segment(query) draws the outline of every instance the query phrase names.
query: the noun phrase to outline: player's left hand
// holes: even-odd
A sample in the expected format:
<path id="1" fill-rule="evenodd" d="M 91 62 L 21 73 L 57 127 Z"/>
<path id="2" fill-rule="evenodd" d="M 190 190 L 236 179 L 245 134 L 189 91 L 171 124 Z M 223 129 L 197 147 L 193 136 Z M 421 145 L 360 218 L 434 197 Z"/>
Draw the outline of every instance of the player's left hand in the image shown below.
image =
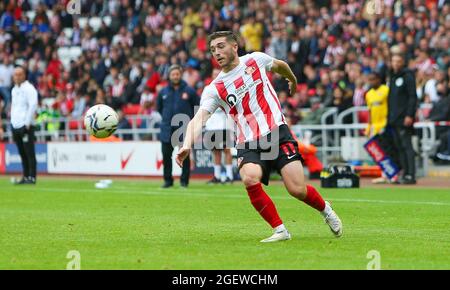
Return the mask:
<path id="1" fill-rule="evenodd" d="M 287 79 L 289 86 L 290 94 L 292 97 L 295 93 L 297 89 L 297 81 L 292 81 L 288 79 Z"/>
<path id="2" fill-rule="evenodd" d="M 176 156 L 176 163 L 181 167 L 182 167 L 183 161 L 188 157 L 190 153 L 190 150 L 191 149 L 182 147 L 178 152 Z"/>
<path id="3" fill-rule="evenodd" d="M 406 117 L 405 117 L 404 121 L 404 125 L 405 127 L 409 127 L 412 126 L 414 121 L 413 118 L 412 118 L 408 116 Z"/>

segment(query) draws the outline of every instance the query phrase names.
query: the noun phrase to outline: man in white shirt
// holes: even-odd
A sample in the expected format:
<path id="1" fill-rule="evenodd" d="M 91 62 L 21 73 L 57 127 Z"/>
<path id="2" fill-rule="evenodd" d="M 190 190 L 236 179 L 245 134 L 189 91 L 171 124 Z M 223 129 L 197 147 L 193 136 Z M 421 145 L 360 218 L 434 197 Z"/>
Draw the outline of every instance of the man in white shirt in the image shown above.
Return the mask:
<path id="1" fill-rule="evenodd" d="M 22 67 L 17 67 L 14 69 L 13 80 L 15 85 L 12 90 L 11 119 L 13 138 L 18 148 L 22 163 L 23 171 L 23 178 L 15 184 L 36 184 L 36 166 L 37 168 L 34 141 L 34 119 L 38 103 L 38 95 L 37 91 L 31 83 L 26 80 L 26 70 Z"/>

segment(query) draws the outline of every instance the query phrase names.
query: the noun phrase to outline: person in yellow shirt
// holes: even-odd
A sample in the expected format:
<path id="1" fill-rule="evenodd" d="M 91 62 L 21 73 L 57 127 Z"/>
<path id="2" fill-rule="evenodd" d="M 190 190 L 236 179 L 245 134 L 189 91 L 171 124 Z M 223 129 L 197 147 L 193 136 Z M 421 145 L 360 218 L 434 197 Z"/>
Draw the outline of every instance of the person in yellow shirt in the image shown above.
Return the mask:
<path id="1" fill-rule="evenodd" d="M 261 23 L 255 21 L 255 17 L 251 14 L 248 18 L 247 23 L 241 27 L 241 34 L 245 41 L 245 48 L 246 52 L 248 52 L 261 51 L 262 47 L 262 45 L 263 27 Z"/>
<path id="2" fill-rule="evenodd" d="M 192 7 L 188 7 L 186 11 L 186 15 L 184 17 L 182 21 L 183 28 L 182 31 L 182 35 L 184 39 L 192 37 L 194 33 L 194 29 L 201 26 L 202 25 L 202 21 L 200 16 L 199 13 L 195 12 L 194 11 Z"/>
<path id="3" fill-rule="evenodd" d="M 365 131 L 365 135 L 370 138 L 374 136 L 383 132 L 387 124 L 388 112 L 388 102 L 389 86 L 382 84 L 382 79 L 379 73 L 374 72 L 369 75 L 368 79 L 371 89 L 365 94 L 366 103 L 368 107 L 369 111 L 369 121 L 367 127 Z M 396 181 L 397 177 L 395 177 L 390 180 L 389 181 L 383 172 L 382 177 L 372 180 L 373 183 L 378 184 L 392 182 Z"/>
<path id="4" fill-rule="evenodd" d="M 371 88 L 366 94 L 366 103 L 369 109 L 370 117 L 365 133 L 369 138 L 381 133 L 387 125 L 388 107 L 388 101 L 389 87 L 381 83 L 381 76 L 377 73 L 371 73 L 369 76 L 369 81 Z"/>

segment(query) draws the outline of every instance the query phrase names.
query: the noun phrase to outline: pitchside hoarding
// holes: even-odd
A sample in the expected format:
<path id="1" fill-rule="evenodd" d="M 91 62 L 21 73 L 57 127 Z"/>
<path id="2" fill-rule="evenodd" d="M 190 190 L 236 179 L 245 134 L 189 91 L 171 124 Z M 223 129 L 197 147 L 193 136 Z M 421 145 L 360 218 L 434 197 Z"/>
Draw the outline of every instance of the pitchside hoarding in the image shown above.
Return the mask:
<path id="1" fill-rule="evenodd" d="M 395 161 L 388 153 L 389 150 L 385 150 L 380 139 L 380 135 L 376 135 L 367 141 L 364 147 L 368 153 L 373 159 L 377 163 L 388 178 L 391 179 L 398 174 L 400 170 Z"/>
<path id="2" fill-rule="evenodd" d="M 2 143 L 0 143 L 0 173 L 4 173 L 5 171 L 5 145 Z"/>
<path id="3" fill-rule="evenodd" d="M 4 147 L 4 157 L 5 171 L 8 173 L 22 173 L 22 165 L 20 157 L 17 146 L 14 144 L 5 144 Z M 37 169 L 38 173 L 47 173 L 47 144 L 36 143 L 35 146 L 36 155 L 37 163 Z M 0 173 L 2 166 L 0 163 Z"/>
<path id="4" fill-rule="evenodd" d="M 48 172 L 60 174 L 93 174 L 116 175 L 162 176 L 163 172 L 161 148 L 161 143 L 157 142 L 123 142 L 99 143 L 79 142 L 75 143 L 59 142 L 50 142 L 48 145 Z M 181 173 L 181 169 L 175 164 L 175 153 L 179 149 L 175 148 L 173 156 L 173 175 L 178 177 Z"/>

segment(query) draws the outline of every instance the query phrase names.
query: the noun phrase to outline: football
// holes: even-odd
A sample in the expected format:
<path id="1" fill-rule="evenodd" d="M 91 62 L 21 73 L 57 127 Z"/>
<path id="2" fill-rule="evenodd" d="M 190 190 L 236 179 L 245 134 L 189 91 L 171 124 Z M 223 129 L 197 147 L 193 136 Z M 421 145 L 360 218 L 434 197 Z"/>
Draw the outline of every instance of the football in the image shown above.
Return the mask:
<path id="1" fill-rule="evenodd" d="M 119 121 L 118 114 L 110 107 L 103 104 L 99 104 L 92 107 L 86 112 L 84 120 L 85 127 L 89 134 L 97 138 L 106 138 L 112 135 L 116 129 Z"/>

